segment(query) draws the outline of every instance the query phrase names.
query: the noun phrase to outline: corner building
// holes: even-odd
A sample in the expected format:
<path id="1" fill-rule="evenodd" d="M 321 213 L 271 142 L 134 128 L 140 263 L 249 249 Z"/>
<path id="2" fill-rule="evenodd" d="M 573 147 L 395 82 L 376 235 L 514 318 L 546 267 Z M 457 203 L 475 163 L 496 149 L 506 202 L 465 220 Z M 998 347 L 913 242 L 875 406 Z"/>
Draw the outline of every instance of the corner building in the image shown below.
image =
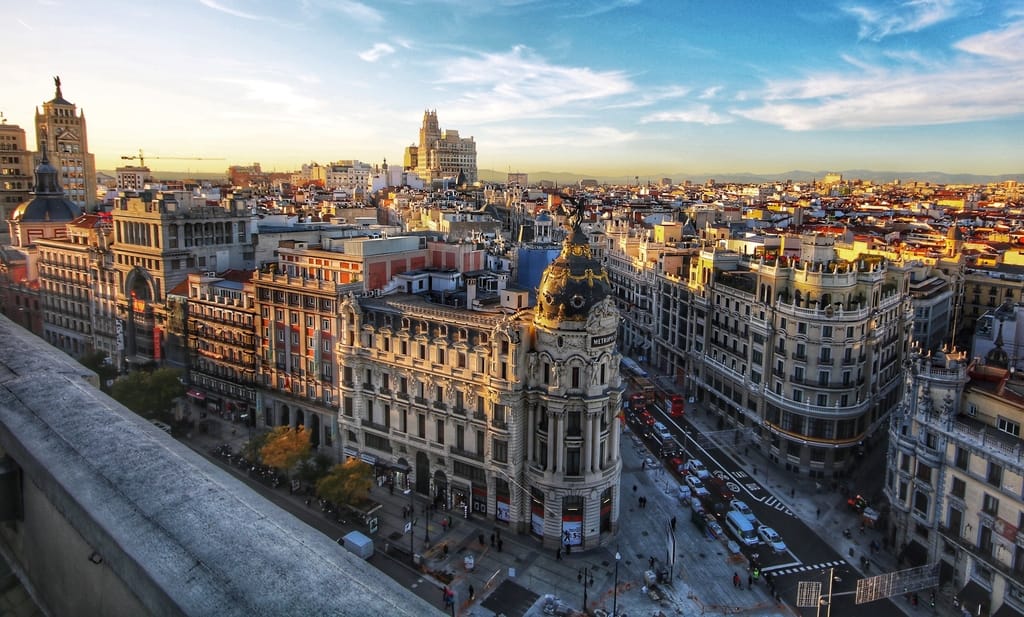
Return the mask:
<path id="1" fill-rule="evenodd" d="M 618 414 L 622 394 L 617 343 L 618 312 L 612 303 L 607 273 L 594 255 L 577 217 L 559 256 L 544 272 L 535 309 L 483 311 L 432 303 L 424 295 L 410 294 L 344 298 L 340 307 L 339 373 L 341 380 L 340 435 L 344 454 L 374 464 L 379 479 L 409 488 L 456 515 L 480 515 L 508 525 L 515 532 L 534 535 L 550 548 L 566 544 L 583 550 L 610 543 L 618 527 L 621 469 Z"/>

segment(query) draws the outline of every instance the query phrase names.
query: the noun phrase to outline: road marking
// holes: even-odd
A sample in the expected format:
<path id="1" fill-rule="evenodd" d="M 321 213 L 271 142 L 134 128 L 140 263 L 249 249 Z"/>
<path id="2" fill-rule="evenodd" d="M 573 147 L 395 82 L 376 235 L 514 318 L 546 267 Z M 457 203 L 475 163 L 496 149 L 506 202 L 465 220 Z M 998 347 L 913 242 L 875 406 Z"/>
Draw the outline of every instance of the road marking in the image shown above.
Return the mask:
<path id="1" fill-rule="evenodd" d="M 771 573 L 775 576 L 781 576 L 818 570 L 833 567 L 848 566 L 847 562 L 843 560 L 839 560 L 806 565 L 796 562 L 783 564 L 762 568 L 762 572 L 767 573 Z"/>

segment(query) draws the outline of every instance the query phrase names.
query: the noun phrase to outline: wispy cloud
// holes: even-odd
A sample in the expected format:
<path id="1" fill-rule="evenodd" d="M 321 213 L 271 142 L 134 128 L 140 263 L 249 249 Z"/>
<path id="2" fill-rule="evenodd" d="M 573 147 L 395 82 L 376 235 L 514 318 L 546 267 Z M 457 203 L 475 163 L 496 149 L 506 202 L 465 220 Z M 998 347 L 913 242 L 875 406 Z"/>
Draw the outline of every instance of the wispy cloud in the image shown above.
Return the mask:
<path id="1" fill-rule="evenodd" d="M 623 131 L 612 126 L 578 127 L 572 126 L 556 132 L 546 131 L 534 132 L 527 128 L 520 127 L 494 128 L 488 132 L 497 147 L 505 149 L 540 148 L 590 148 L 608 146 L 630 142 L 638 138 L 638 133 L 631 131 Z"/>
<path id="2" fill-rule="evenodd" d="M 27 30 L 34 30 L 34 28 L 32 27 L 27 23 L 21 19 L 16 17 L 16 21 Z"/>
<path id="3" fill-rule="evenodd" d="M 609 109 L 615 109 L 638 108 L 649 107 L 662 101 L 676 99 L 688 96 L 690 89 L 680 86 L 671 86 L 662 88 L 651 88 L 640 91 L 625 101 L 613 103 L 606 106 Z"/>
<path id="4" fill-rule="evenodd" d="M 232 7 L 226 6 L 214 0 L 199 0 L 200 3 L 208 8 L 236 17 L 249 20 L 260 21 L 264 21 L 265 17 L 258 15 L 241 11 Z"/>
<path id="5" fill-rule="evenodd" d="M 579 8 L 575 11 L 561 16 L 564 18 L 588 18 L 623 8 L 628 8 L 640 4 L 642 0 L 595 0 L 597 1 L 579 2 Z"/>
<path id="6" fill-rule="evenodd" d="M 846 6 L 843 10 L 859 22 L 859 35 L 861 39 L 878 41 L 888 36 L 910 32 L 916 32 L 958 16 L 965 10 L 965 3 L 961 0 L 905 0 L 898 3 L 873 6 L 859 4 Z"/>
<path id="7" fill-rule="evenodd" d="M 698 95 L 698 99 L 711 99 L 715 97 L 722 91 L 723 87 L 721 86 L 715 86 L 707 88 Z"/>
<path id="8" fill-rule="evenodd" d="M 294 115 L 303 115 L 323 107 L 324 103 L 320 99 L 304 94 L 290 84 L 284 82 L 261 79 L 233 78 L 224 78 L 216 81 L 222 84 L 227 84 L 233 87 L 237 97 L 250 103 L 267 106 L 271 112 Z M 259 109 L 253 111 L 259 113 Z"/>
<path id="9" fill-rule="evenodd" d="M 585 67 L 563 66 L 552 64 L 534 54 L 526 47 L 518 46 L 506 53 L 483 54 L 446 60 L 438 66 L 443 72 L 438 79 L 438 83 L 459 86 L 460 97 L 447 107 L 465 121 L 486 122 L 550 115 L 577 115 L 582 112 L 577 106 L 627 94 L 634 90 L 634 85 L 621 71 L 596 71 Z"/>
<path id="10" fill-rule="evenodd" d="M 707 125 L 713 125 L 726 124 L 732 122 L 733 118 L 716 113 L 706 104 L 696 104 L 687 108 L 653 113 L 641 118 L 640 123 L 645 124 L 662 122 L 677 123 L 693 123 Z"/>
<path id="11" fill-rule="evenodd" d="M 300 0 L 300 7 L 307 16 L 315 16 L 322 12 L 341 14 L 359 23 L 372 26 L 382 24 L 385 20 L 384 15 L 378 10 L 367 4 L 353 0 Z"/>
<path id="12" fill-rule="evenodd" d="M 955 44 L 954 48 L 966 52 L 944 66 L 922 65 L 911 56 L 906 64 L 887 67 L 858 62 L 852 71 L 819 73 L 800 79 L 769 82 L 757 106 L 730 110 L 736 115 L 796 131 L 823 129 L 851 129 L 896 126 L 922 126 L 986 120 L 1024 115 L 1024 21 L 1006 27 L 967 38 Z"/>
<path id="13" fill-rule="evenodd" d="M 358 57 L 367 62 L 375 62 L 381 58 L 392 54 L 396 51 L 394 47 L 386 43 L 376 43 L 368 50 L 359 53 Z"/>

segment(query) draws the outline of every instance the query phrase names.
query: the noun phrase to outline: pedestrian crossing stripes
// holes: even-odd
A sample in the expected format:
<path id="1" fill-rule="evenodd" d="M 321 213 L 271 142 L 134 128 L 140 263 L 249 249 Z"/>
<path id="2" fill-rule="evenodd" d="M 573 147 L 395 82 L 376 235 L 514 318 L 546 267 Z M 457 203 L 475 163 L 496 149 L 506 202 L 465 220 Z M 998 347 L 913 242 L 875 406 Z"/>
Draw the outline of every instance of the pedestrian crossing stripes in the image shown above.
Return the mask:
<path id="1" fill-rule="evenodd" d="M 796 563 L 783 564 L 762 568 L 762 573 L 771 573 L 775 576 L 782 576 L 833 567 L 845 566 L 849 564 L 844 560 L 838 560 L 809 565 Z"/>

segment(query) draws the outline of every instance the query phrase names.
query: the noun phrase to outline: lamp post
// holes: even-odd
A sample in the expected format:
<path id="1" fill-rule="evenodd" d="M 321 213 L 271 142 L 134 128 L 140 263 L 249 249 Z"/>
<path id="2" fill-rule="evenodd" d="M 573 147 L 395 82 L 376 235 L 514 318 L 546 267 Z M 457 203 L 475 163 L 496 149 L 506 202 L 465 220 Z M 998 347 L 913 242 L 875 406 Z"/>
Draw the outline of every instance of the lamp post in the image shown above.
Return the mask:
<path id="1" fill-rule="evenodd" d="M 582 610 L 585 615 L 590 615 L 587 608 L 588 602 L 588 588 L 593 585 L 593 577 L 589 568 L 585 567 L 578 572 L 577 580 L 583 585 L 584 592 L 583 595 L 583 606 Z"/>
<path id="2" fill-rule="evenodd" d="M 613 596 L 613 606 L 612 613 L 611 617 L 616 617 L 617 613 L 617 590 L 618 572 L 619 564 L 621 560 L 621 554 L 617 551 L 615 554 L 615 566 L 614 573 Z"/>
<path id="3" fill-rule="evenodd" d="M 425 531 L 425 545 L 429 545 L 430 541 L 429 526 L 430 517 L 431 515 L 429 502 L 423 506 L 424 521 Z"/>
<path id="4" fill-rule="evenodd" d="M 415 512 L 414 507 L 414 501 L 413 480 L 410 474 L 407 481 L 408 488 L 403 492 L 409 495 L 409 499 L 410 503 L 409 508 L 409 517 L 408 528 L 410 536 L 410 558 L 414 559 L 414 529 L 415 523 L 414 516 Z"/>

